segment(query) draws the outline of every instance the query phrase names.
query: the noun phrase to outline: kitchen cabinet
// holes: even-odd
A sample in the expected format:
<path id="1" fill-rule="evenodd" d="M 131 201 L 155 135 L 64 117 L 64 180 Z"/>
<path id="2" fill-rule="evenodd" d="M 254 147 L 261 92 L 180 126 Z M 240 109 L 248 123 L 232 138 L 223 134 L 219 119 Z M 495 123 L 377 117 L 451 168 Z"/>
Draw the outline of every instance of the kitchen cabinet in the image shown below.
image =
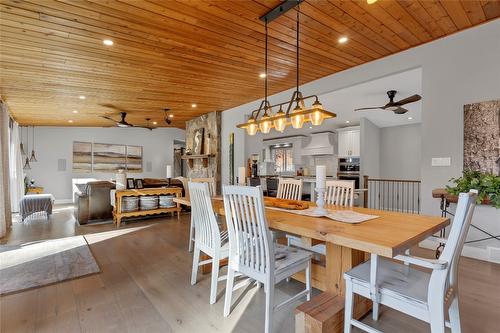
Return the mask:
<path id="1" fill-rule="evenodd" d="M 341 157 L 356 156 L 360 156 L 360 131 L 359 127 L 349 127 L 351 128 L 338 129 L 338 156 Z"/>

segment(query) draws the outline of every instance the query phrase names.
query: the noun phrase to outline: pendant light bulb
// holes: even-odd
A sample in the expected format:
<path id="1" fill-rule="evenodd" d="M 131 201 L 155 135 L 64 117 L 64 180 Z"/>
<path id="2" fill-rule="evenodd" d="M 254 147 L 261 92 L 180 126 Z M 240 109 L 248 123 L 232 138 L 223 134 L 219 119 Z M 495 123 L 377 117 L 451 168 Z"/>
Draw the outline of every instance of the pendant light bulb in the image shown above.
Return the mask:
<path id="1" fill-rule="evenodd" d="M 266 106 L 264 115 L 263 116 L 259 124 L 259 128 L 262 133 L 267 134 L 269 133 L 272 127 L 272 122 L 269 115 L 272 114 L 272 110 L 270 106 Z"/>
<path id="2" fill-rule="evenodd" d="M 255 120 L 252 118 L 250 118 L 247 123 L 248 124 L 246 128 L 247 134 L 251 136 L 255 135 L 257 133 L 258 127 L 256 123 L 255 125 Z"/>
<path id="3" fill-rule="evenodd" d="M 286 127 L 286 121 L 285 114 L 280 105 L 280 108 L 278 112 L 276 113 L 276 117 L 281 117 L 279 118 L 274 120 L 274 125 L 275 129 L 279 132 L 284 132 L 284 131 Z"/>
<path id="4" fill-rule="evenodd" d="M 303 114 L 298 114 L 296 113 L 302 112 L 302 108 L 300 106 L 298 102 L 292 113 L 291 119 L 292 127 L 296 129 L 298 129 L 302 128 L 303 124 L 304 124 L 305 118 Z"/>
<path id="5" fill-rule="evenodd" d="M 323 108 L 322 104 L 320 103 L 318 99 L 316 99 L 316 100 L 312 105 L 313 110 L 314 110 L 309 116 L 312 125 L 317 126 L 321 125 L 324 119 L 324 116 L 322 112 Z"/>

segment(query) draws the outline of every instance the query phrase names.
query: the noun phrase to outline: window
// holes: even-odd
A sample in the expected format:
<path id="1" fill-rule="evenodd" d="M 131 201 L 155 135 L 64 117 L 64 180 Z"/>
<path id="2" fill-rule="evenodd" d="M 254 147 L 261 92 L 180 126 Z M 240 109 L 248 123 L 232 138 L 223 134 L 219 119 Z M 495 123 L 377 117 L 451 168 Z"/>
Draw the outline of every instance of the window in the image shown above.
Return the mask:
<path id="1" fill-rule="evenodd" d="M 293 149 L 292 144 L 279 144 L 270 147 L 271 151 L 271 159 L 275 162 L 275 166 L 276 172 L 280 173 L 287 172 L 294 172 L 293 159 Z"/>

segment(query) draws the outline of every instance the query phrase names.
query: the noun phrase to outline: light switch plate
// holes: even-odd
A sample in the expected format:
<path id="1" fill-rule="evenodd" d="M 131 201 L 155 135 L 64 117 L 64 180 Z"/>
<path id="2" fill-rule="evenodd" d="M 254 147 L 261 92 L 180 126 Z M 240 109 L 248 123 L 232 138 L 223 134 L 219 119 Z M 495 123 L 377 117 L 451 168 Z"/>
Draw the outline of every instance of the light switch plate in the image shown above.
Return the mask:
<path id="1" fill-rule="evenodd" d="M 432 158 L 432 166 L 451 166 L 451 157 L 440 157 L 438 158 Z"/>

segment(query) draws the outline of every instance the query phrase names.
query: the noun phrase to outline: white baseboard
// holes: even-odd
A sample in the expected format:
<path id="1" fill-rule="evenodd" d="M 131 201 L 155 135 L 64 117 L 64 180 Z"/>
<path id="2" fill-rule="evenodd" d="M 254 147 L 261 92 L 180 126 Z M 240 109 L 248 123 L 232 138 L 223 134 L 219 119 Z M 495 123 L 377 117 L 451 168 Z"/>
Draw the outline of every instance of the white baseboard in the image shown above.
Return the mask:
<path id="1" fill-rule="evenodd" d="M 53 202 L 56 204 L 72 204 L 73 202 L 73 200 L 71 199 L 57 199 Z"/>
<path id="2" fill-rule="evenodd" d="M 466 245 L 465 244 L 462 251 L 462 256 L 490 262 L 495 263 L 499 263 L 500 265 L 500 261 L 498 257 L 493 254 L 500 250 L 500 249 L 492 247 L 480 248 Z M 427 239 L 419 243 L 419 245 L 424 248 L 435 250 L 439 244 L 437 241 L 431 239 Z"/>

